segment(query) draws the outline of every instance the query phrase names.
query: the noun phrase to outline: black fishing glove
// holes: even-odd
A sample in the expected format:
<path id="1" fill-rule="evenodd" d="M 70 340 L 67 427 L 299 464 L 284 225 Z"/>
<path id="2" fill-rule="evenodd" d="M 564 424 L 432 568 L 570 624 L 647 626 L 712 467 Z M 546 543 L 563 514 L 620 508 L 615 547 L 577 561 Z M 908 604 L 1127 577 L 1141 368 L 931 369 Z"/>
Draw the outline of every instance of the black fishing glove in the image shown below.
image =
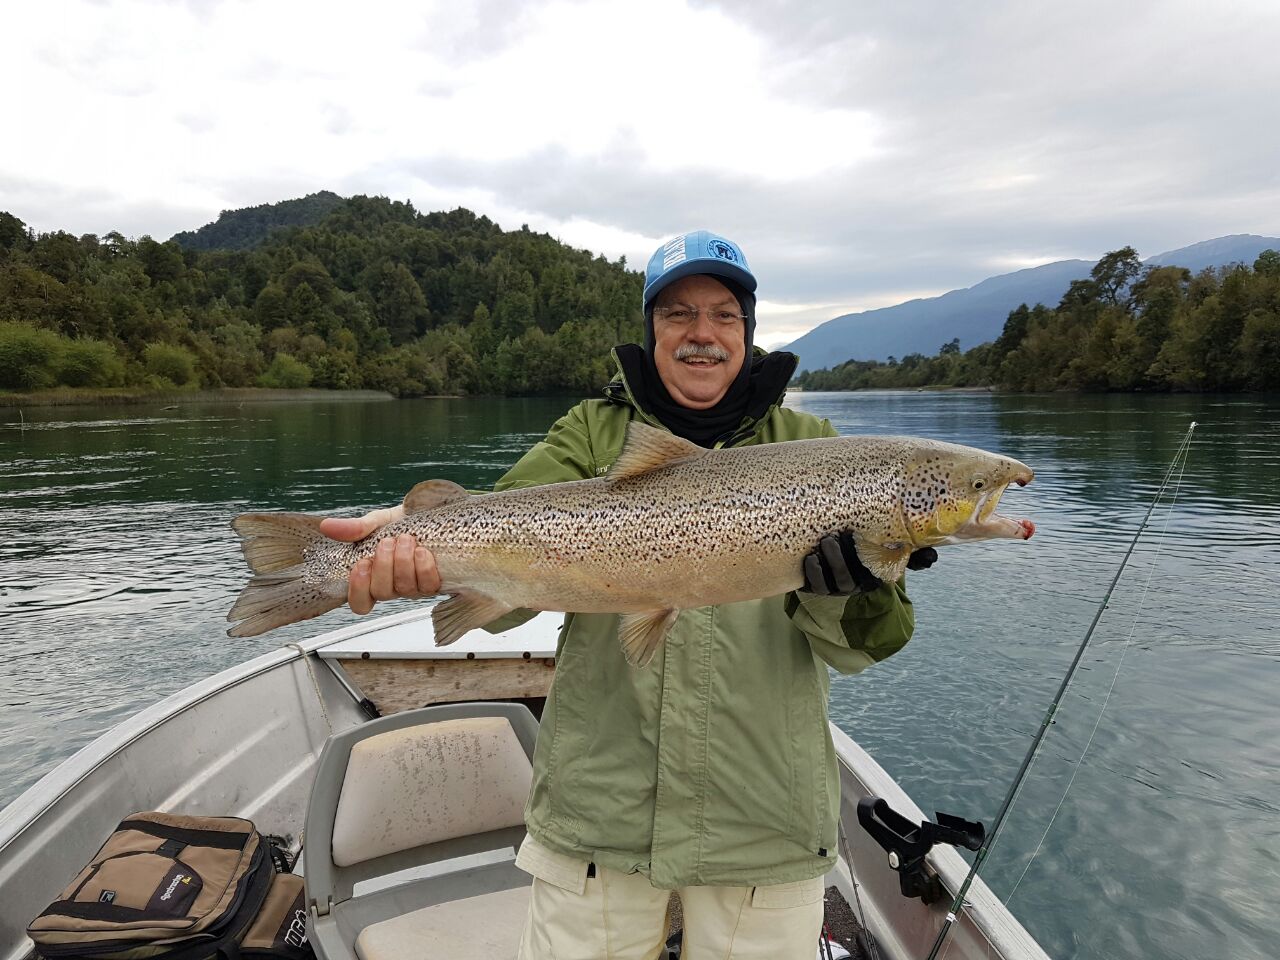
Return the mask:
<path id="1" fill-rule="evenodd" d="M 847 531 L 823 538 L 816 549 L 804 558 L 803 568 L 805 580 L 803 591 L 822 595 L 845 596 L 873 591 L 883 585 L 863 564 L 857 555 L 852 534 Z M 928 569 L 937 559 L 937 551 L 929 546 L 912 552 L 906 567 L 913 570 Z"/>

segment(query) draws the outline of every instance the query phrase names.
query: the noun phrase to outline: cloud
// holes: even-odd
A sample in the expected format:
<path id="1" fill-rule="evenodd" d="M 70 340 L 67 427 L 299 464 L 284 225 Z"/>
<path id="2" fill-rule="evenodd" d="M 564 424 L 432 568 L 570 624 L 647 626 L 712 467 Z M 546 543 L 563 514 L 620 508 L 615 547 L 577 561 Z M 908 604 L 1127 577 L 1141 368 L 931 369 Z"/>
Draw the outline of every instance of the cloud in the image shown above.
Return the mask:
<path id="1" fill-rule="evenodd" d="M 162 240 L 187 227 L 195 221 L 208 216 L 206 206 L 158 202 L 149 198 L 130 200 L 111 190 L 98 187 L 79 187 L 41 178 L 21 178 L 0 173 L 0 210 L 10 211 L 32 227 L 44 230 L 64 229 L 76 235 L 91 233 L 101 236 L 114 230 L 132 238 L 148 234 Z M 67 211 L 75 211 L 75 216 L 69 216 Z"/>
<path id="2" fill-rule="evenodd" d="M 663 237 L 705 225 L 743 244 L 775 314 L 761 313 L 761 328 L 791 329 L 916 291 L 940 292 L 1030 264 L 1099 254 L 1132 243 L 1145 255 L 1231 232 L 1280 232 L 1280 125 L 1269 122 L 1280 83 L 1280 7 L 1259 1 L 1212 9 L 1186 1 L 1120 6 L 1095 0 L 1071 5 L 811 2 L 798 9 L 780 0 L 609 2 L 483 0 L 475 5 L 365 1 L 355 17 L 347 6 L 245 0 L 67 2 L 14 7 L 0 82 L 31 94 L 10 99 L 7 125 L 19 147 L 0 154 L 0 204 L 38 228 L 164 234 L 212 220 L 221 209 L 268 202 L 325 188 L 410 198 L 421 210 L 466 205 L 510 228 L 524 224 L 640 267 Z"/>

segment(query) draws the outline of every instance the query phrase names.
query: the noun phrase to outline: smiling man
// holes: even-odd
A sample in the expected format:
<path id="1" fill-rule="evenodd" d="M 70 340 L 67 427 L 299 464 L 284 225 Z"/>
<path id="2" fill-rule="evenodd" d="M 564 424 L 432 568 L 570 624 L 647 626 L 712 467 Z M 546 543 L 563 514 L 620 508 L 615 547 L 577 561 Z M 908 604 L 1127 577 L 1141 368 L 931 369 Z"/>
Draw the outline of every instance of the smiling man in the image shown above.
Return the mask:
<path id="1" fill-rule="evenodd" d="M 812 959 L 823 915 L 823 875 L 835 864 L 840 780 L 827 720 L 828 667 L 853 674 L 898 651 L 911 636 L 915 618 L 902 584 L 881 584 L 860 563 L 848 536 L 826 538 L 805 561 L 806 588 L 787 595 L 682 612 L 652 663 L 639 670 L 626 664 L 618 644 L 616 614 L 568 614 L 558 642 L 554 682 L 543 712 L 526 815 L 528 833 L 516 863 L 535 877 L 519 956 L 527 960 L 560 957 L 654 960 L 663 948 L 671 890 L 679 891 L 684 915 L 683 956 L 688 960 L 739 957 Z M 499 490 L 603 475 L 621 451 L 629 421 L 641 420 L 709 448 L 835 436 L 831 423 L 781 405 L 797 357 L 754 350 L 756 281 L 739 246 L 723 237 L 699 230 L 664 243 L 649 261 L 644 292 L 645 344 L 616 347 L 617 375 L 600 399 L 586 400 L 571 409 L 494 487 Z M 381 599 L 435 594 L 441 583 L 430 552 L 406 537 L 386 541 L 350 575 L 349 605 L 363 614 Z M 323 531 L 339 539 L 358 539 L 399 515 L 397 508 L 354 520 L 326 520 Z M 518 611 L 489 626 L 499 631 L 531 615 Z"/>
<path id="2" fill-rule="evenodd" d="M 743 360 L 745 355 L 744 326 L 746 319 L 737 296 L 722 282 L 710 276 L 696 275 L 676 281 L 664 290 L 654 306 L 652 324 L 655 342 L 653 353 L 657 370 L 671 397 L 682 407 L 703 411 L 719 402 L 744 369 Z"/>

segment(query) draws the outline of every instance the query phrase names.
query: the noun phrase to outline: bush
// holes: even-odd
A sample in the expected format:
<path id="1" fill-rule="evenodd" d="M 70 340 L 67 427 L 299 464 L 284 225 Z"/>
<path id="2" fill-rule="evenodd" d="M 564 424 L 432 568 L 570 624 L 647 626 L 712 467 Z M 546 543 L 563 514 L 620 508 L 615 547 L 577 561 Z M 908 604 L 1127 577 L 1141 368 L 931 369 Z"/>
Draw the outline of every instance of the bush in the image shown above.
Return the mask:
<path id="1" fill-rule="evenodd" d="M 153 343 L 146 346 L 143 352 L 144 365 L 148 373 L 155 377 L 162 378 L 177 386 L 183 386 L 195 378 L 196 358 L 191 352 L 182 347 L 164 343 Z"/>
<path id="2" fill-rule="evenodd" d="M 381 355 L 367 358 L 361 364 L 360 371 L 363 385 L 367 388 L 387 391 L 398 397 L 414 397 L 426 395 L 437 395 L 445 392 L 442 373 L 422 349 L 412 346 L 405 346 Z"/>
<path id="3" fill-rule="evenodd" d="M 258 378 L 259 386 L 271 388 L 300 389 L 308 387 L 311 383 L 313 375 L 311 368 L 287 353 L 281 352 L 276 354 L 267 371 Z"/>
<path id="4" fill-rule="evenodd" d="M 58 365 L 66 342 L 52 331 L 14 322 L 0 322 L 0 387 L 23 390 L 40 389 L 54 385 Z"/>
<path id="5" fill-rule="evenodd" d="M 70 341 L 65 344 L 62 355 L 57 367 L 57 376 L 60 383 L 75 387 L 107 387 L 120 385 L 124 378 L 124 362 L 109 343 L 96 340 L 84 339 Z"/>

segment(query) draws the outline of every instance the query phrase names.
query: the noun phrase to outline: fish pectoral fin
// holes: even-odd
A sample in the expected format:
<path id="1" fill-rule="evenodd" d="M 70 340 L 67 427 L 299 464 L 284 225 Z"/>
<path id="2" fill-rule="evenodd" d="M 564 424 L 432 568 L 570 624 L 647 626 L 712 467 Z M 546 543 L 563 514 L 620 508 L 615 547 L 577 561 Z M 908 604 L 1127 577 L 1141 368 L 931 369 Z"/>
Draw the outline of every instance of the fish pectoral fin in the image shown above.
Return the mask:
<path id="1" fill-rule="evenodd" d="M 663 641 L 679 614 L 679 610 L 669 609 L 652 612 L 622 615 L 619 624 L 619 638 L 624 656 L 632 666 L 642 667 L 649 663 L 659 646 Z"/>
<path id="2" fill-rule="evenodd" d="M 859 558 L 871 573 L 883 582 L 889 583 L 899 581 L 905 572 L 913 547 L 910 543 L 877 544 L 866 540 L 856 540 L 855 547 Z"/>
<path id="3" fill-rule="evenodd" d="M 616 481 L 642 475 L 649 472 L 698 458 L 706 454 L 707 450 L 689 441 L 663 430 L 631 420 L 627 427 L 626 438 L 621 452 L 604 476 L 605 481 Z"/>
<path id="4" fill-rule="evenodd" d="M 454 642 L 467 632 L 485 626 L 513 609 L 509 604 L 480 593 L 466 592 L 451 595 L 434 606 L 432 614 L 436 646 L 444 646 Z"/>
<path id="5" fill-rule="evenodd" d="M 403 501 L 404 513 L 408 515 L 424 511 L 432 510 L 470 496 L 464 488 L 452 481 L 441 479 L 434 479 L 419 483 L 412 488 Z"/>

